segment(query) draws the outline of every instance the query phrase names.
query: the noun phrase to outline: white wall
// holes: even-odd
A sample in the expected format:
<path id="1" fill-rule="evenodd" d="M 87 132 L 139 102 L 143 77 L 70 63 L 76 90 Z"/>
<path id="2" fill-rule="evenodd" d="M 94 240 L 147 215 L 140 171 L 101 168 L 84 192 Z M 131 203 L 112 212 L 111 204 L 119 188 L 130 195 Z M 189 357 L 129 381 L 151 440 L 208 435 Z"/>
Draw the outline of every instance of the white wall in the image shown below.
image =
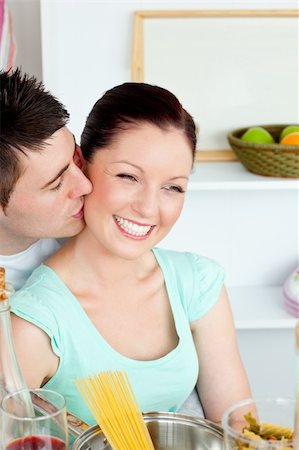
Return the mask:
<path id="1" fill-rule="evenodd" d="M 187 1 L 153 0 L 149 1 L 103 0 L 70 0 L 58 1 L 41 0 L 42 34 L 43 74 L 47 87 L 63 101 L 69 110 L 71 115 L 70 126 L 78 139 L 87 115 L 95 101 L 108 89 L 123 82 L 130 80 L 130 74 L 133 22 L 133 14 L 135 10 L 154 9 L 242 9 L 256 8 L 261 9 L 296 9 L 296 2 L 280 1 L 223 1 L 201 1 L 195 0 Z"/>
<path id="2" fill-rule="evenodd" d="M 172 248 L 182 251 L 191 251 L 212 257 L 222 264 L 227 274 L 226 283 L 230 286 L 245 286 L 280 285 L 285 281 L 290 272 L 294 270 L 298 261 L 298 191 L 226 191 L 217 190 L 213 191 L 199 191 L 187 191 L 183 213 L 174 227 L 160 245 L 166 248 Z M 199 163 L 198 169 L 200 173 L 202 163 Z"/>
<path id="3" fill-rule="evenodd" d="M 237 8 L 274 9 L 297 9 L 297 1 L 252 0 L 212 1 L 193 0 L 187 2 L 172 0 L 142 0 L 138 1 L 114 0 L 6 0 L 12 14 L 13 26 L 17 48 L 16 59 L 13 67 L 22 66 L 23 70 L 45 81 L 47 88 L 54 91 L 70 110 L 72 117 L 71 126 L 77 137 L 79 137 L 86 115 L 94 102 L 104 91 L 114 85 L 130 79 L 133 11 L 143 9 L 229 9 Z M 59 79 L 62 70 L 71 88 L 66 93 Z M 44 24 L 41 31 L 41 19 Z M 57 44 L 60 50 L 57 54 Z"/>

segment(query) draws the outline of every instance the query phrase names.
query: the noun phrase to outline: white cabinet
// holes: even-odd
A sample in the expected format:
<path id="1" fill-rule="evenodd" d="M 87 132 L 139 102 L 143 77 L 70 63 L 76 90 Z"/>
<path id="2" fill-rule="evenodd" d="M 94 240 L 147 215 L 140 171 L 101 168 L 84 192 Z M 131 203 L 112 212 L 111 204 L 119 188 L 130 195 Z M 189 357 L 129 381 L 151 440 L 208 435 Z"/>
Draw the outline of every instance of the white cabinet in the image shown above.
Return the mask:
<path id="1" fill-rule="evenodd" d="M 230 297 L 242 356 L 251 384 L 254 395 L 261 396 L 272 395 L 293 396 L 295 389 L 296 360 L 295 349 L 295 332 L 296 318 L 287 313 L 283 307 L 282 285 L 289 274 L 298 264 L 298 180 L 269 178 L 252 174 L 237 163 L 196 163 L 189 185 L 183 214 L 168 237 L 162 243 L 163 247 L 181 250 L 186 250 L 212 257 L 222 264 L 227 274 L 226 283 Z"/>
<path id="2" fill-rule="evenodd" d="M 297 319 L 284 311 L 282 304 L 282 291 L 281 286 L 269 286 L 249 287 L 228 287 L 237 330 L 239 344 L 244 364 L 247 370 L 254 396 L 282 396 L 293 397 L 295 393 L 296 362 L 295 347 L 295 336 L 294 329 Z"/>

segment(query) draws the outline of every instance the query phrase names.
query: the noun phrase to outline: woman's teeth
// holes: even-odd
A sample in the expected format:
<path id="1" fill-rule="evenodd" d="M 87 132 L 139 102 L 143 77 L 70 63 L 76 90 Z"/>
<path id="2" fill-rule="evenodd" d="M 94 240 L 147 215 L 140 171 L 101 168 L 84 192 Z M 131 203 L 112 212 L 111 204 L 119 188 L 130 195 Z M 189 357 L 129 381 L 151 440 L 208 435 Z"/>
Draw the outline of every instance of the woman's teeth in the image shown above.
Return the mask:
<path id="1" fill-rule="evenodd" d="M 151 227 L 150 225 L 145 226 L 141 226 L 131 222 L 127 220 L 117 216 L 114 216 L 119 226 L 127 233 L 136 236 L 145 236 L 149 231 Z"/>

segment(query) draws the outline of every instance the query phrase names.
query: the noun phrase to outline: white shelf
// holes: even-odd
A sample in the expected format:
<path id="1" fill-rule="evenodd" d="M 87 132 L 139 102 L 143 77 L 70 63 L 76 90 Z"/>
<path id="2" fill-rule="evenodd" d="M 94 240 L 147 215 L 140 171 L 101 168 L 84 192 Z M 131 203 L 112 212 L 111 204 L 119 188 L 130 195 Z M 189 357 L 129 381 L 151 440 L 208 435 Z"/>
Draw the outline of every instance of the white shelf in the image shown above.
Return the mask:
<path id="1" fill-rule="evenodd" d="M 282 286 L 251 287 L 253 286 L 245 287 L 228 287 L 228 291 L 234 316 L 235 324 L 237 330 L 271 329 L 293 329 L 299 319 L 287 313 L 283 306 L 283 297 Z"/>
<path id="2" fill-rule="evenodd" d="M 267 177 L 256 175 L 248 171 L 238 162 L 201 162 L 194 165 L 194 171 L 190 178 L 188 189 L 189 191 L 204 190 L 289 190 L 299 190 L 299 180 L 295 179 Z"/>

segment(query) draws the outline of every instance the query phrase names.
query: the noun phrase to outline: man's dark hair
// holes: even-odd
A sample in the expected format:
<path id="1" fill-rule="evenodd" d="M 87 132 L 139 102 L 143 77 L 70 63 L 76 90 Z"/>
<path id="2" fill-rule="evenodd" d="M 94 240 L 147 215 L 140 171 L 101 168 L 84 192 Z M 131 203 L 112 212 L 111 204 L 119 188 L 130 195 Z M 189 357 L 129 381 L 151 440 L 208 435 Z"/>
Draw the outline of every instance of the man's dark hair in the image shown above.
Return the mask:
<path id="1" fill-rule="evenodd" d="M 70 116 L 62 104 L 44 88 L 43 84 L 34 77 L 27 74 L 23 74 L 18 67 L 15 71 L 0 71 L 0 118 L 0 204 L 4 210 L 7 206 L 15 185 L 22 172 L 21 164 L 19 159 L 20 153 L 26 154 L 31 151 L 40 151 L 44 148 L 46 140 L 55 132 L 66 125 Z"/>
<path id="2" fill-rule="evenodd" d="M 169 91 L 161 87 L 143 83 L 128 82 L 108 90 L 94 105 L 86 121 L 81 137 L 81 148 L 85 160 L 91 162 L 95 152 L 108 145 L 116 139 L 121 131 L 140 123 L 149 123 L 166 130 L 172 127 L 182 130 L 190 146 L 190 149 L 194 159 L 196 143 L 196 131 L 194 122 L 192 117 L 183 107 L 177 98 Z"/>

